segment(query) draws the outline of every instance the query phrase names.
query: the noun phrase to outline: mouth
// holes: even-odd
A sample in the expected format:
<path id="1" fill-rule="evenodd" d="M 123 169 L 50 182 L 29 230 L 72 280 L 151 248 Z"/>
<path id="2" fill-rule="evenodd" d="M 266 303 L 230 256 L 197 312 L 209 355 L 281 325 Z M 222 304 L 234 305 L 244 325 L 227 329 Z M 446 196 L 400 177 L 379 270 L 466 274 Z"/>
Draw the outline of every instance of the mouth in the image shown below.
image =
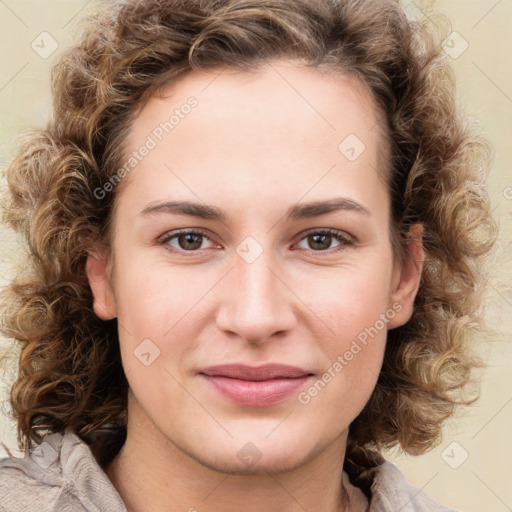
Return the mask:
<path id="1" fill-rule="evenodd" d="M 215 366 L 203 369 L 198 372 L 199 376 L 207 382 L 216 393 L 238 405 L 260 407 L 276 404 L 289 398 L 296 393 L 311 380 L 314 374 L 302 368 L 277 364 L 268 364 L 263 366 L 255 367 L 239 364 Z"/>

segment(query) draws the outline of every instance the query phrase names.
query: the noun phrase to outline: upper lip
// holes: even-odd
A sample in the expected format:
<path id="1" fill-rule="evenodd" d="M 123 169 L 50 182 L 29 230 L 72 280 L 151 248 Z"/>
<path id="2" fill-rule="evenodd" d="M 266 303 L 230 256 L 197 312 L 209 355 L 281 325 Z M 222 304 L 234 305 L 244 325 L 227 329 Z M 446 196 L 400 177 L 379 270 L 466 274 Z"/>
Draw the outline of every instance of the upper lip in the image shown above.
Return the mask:
<path id="1" fill-rule="evenodd" d="M 227 364 L 212 366 L 199 370 L 198 373 L 211 376 L 219 376 L 232 378 L 241 380 L 260 381 L 281 378 L 295 378 L 302 377 L 306 375 L 312 375 L 312 372 L 298 367 L 273 363 L 255 367 L 242 364 Z"/>

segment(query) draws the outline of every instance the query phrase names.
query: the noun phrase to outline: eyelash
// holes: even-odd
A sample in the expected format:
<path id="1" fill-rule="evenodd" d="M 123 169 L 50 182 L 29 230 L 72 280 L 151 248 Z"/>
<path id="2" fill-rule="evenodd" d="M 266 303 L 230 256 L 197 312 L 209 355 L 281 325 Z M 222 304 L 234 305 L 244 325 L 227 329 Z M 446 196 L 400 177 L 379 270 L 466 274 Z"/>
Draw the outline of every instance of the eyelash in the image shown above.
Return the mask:
<path id="1" fill-rule="evenodd" d="M 341 245 L 331 250 L 322 250 L 316 251 L 311 249 L 310 251 L 319 254 L 324 254 L 328 255 L 343 250 L 343 246 L 353 246 L 355 243 L 353 239 L 342 232 L 331 228 L 327 228 L 323 229 L 316 229 L 310 230 L 303 235 L 299 242 L 310 236 L 315 234 L 324 235 L 332 235 Z M 206 231 L 199 229 L 185 229 L 174 232 L 167 233 L 158 239 L 158 243 L 162 245 L 166 245 L 173 239 L 181 235 L 194 234 L 198 234 L 202 235 L 211 241 L 211 240 Z M 189 253 L 193 255 L 197 254 L 200 250 L 186 251 L 182 249 L 177 249 L 173 247 L 172 249 L 167 249 L 167 250 L 181 254 Z"/>

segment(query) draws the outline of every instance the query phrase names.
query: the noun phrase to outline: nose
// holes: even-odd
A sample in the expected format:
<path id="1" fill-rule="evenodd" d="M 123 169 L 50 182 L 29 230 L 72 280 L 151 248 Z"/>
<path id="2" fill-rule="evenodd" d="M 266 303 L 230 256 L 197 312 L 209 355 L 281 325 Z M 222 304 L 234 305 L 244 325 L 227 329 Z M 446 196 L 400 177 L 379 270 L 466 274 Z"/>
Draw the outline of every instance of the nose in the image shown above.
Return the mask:
<path id="1" fill-rule="evenodd" d="M 260 344 L 275 338 L 276 334 L 288 331 L 296 324 L 295 306 L 298 301 L 286 280 L 280 275 L 284 274 L 271 256 L 270 251 L 266 249 L 255 261 L 249 262 L 235 253 L 234 267 L 224 281 L 224 287 L 222 291 L 222 301 L 217 316 L 217 325 L 219 329 L 233 337 L 237 336 L 249 343 Z"/>

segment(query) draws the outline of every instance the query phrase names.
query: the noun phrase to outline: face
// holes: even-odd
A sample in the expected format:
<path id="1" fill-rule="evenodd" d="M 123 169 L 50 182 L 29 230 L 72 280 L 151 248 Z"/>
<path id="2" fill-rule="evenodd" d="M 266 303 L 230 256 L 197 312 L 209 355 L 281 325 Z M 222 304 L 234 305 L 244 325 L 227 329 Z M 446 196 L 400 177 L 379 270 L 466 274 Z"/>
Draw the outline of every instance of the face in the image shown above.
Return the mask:
<path id="1" fill-rule="evenodd" d="M 89 256 L 87 270 L 95 301 L 95 312 L 103 319 L 118 317 L 122 362 L 130 387 L 129 417 L 132 424 L 153 425 L 151 435 L 175 446 L 201 463 L 224 471 L 289 470 L 333 447 L 339 451 L 346 441 L 348 427 L 367 402 L 375 386 L 383 358 L 387 331 L 409 320 L 420 274 L 413 265 L 395 266 L 389 235 L 390 201 L 383 177 L 387 164 L 386 142 L 378 126 L 379 113 L 368 91 L 353 78 L 329 75 L 290 61 L 276 61 L 254 73 L 229 71 L 191 72 L 150 100 L 133 124 L 128 143 L 128 157 L 137 151 L 140 159 L 119 192 L 114 217 L 112 276 L 106 271 L 109 256 L 98 250 Z M 296 375 L 276 367 L 268 373 L 240 368 L 238 374 L 210 367 L 235 364 L 258 368 L 271 363 L 301 369 Z M 411 253 L 421 260 L 420 248 L 411 241 Z M 175 112 L 172 129 L 165 124 Z M 258 462 L 252 469 L 246 454 Z"/>

